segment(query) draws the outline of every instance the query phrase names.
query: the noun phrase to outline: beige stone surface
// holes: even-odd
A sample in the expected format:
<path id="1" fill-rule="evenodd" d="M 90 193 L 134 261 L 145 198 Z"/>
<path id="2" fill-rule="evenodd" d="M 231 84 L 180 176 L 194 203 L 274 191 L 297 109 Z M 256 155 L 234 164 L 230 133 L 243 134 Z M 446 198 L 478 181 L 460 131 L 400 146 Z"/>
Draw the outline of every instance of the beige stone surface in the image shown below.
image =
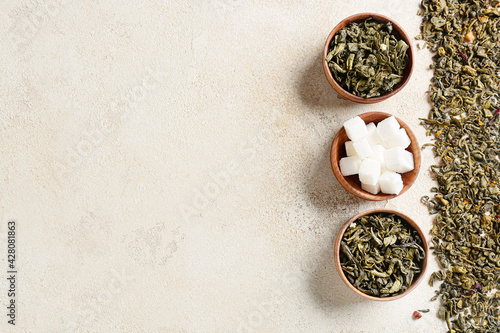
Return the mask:
<path id="1" fill-rule="evenodd" d="M 333 266 L 332 242 L 342 224 L 356 212 L 375 207 L 391 207 L 413 216 L 427 232 L 432 221 L 420 199 L 433 185 L 428 169 L 433 160 L 430 151 L 424 151 L 420 178 L 407 193 L 389 202 L 361 202 L 344 191 L 335 180 L 328 163 L 331 140 L 344 121 L 360 113 L 377 110 L 393 113 L 410 124 L 422 144 L 428 140 L 417 118 L 426 116 L 429 109 L 425 93 L 430 82 L 430 54 L 425 50 L 416 52 L 415 72 L 406 88 L 394 97 L 377 105 L 358 105 L 338 99 L 324 77 L 319 59 L 325 39 L 336 23 L 353 13 L 373 11 L 395 18 L 413 37 L 419 33 L 418 0 L 315 1 L 197 0 L 176 1 L 23 0 L 1 2 L 0 153 L 0 299 L 2 306 L 0 332 L 446 332 L 446 325 L 435 317 L 438 304 L 429 302 L 435 291 L 424 282 L 407 297 L 393 302 L 369 302 L 352 293 L 342 283 Z M 9 220 L 17 221 L 17 326 L 7 325 L 6 225 Z M 421 320 L 412 320 L 412 311 L 423 308 L 432 309 Z M 427 277 L 437 265 L 432 257 Z"/>

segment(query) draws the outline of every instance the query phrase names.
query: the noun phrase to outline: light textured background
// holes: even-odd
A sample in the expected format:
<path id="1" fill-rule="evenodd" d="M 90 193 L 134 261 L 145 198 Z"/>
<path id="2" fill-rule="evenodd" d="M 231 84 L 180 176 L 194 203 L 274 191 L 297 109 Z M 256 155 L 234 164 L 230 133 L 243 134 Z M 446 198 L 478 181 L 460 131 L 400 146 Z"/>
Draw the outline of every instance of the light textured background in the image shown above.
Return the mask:
<path id="1" fill-rule="evenodd" d="M 405 194 L 389 202 L 362 202 L 347 194 L 334 179 L 329 163 L 329 145 L 343 122 L 359 113 L 376 110 L 391 112 L 410 124 L 422 144 L 428 140 L 417 118 L 426 116 L 429 109 L 425 93 L 430 81 L 430 53 L 417 50 L 414 75 L 404 90 L 388 101 L 374 105 L 358 105 L 338 99 L 323 75 L 320 58 L 325 39 L 336 23 L 356 12 L 373 11 L 395 18 L 412 37 L 419 33 L 418 0 L 256 1 L 231 0 L 149 1 L 22 0 L 1 2 L 0 153 L 0 259 L 1 331 L 20 332 L 446 332 L 445 324 L 436 318 L 437 302 L 428 302 L 435 292 L 426 282 L 437 263 L 432 258 L 425 282 L 407 297 L 393 302 L 369 302 L 352 293 L 341 282 L 332 263 L 332 242 L 342 224 L 357 212 L 376 207 L 394 208 L 413 216 L 427 232 L 432 221 L 420 199 L 433 185 L 428 170 L 433 154 L 424 151 L 422 172 L 414 186 Z M 18 313 L 16 329 L 6 324 L 6 225 L 9 218 L 18 222 Z M 411 319 L 413 310 L 431 308 L 419 321 Z"/>

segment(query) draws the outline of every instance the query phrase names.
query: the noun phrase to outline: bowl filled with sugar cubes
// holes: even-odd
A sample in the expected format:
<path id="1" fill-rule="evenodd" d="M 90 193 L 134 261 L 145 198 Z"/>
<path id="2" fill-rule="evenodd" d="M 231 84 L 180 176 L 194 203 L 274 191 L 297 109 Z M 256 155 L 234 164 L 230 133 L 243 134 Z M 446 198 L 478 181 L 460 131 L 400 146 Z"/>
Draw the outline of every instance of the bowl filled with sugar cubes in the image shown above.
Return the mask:
<path id="1" fill-rule="evenodd" d="M 333 140 L 330 155 L 331 166 L 336 179 L 348 192 L 361 199 L 376 201 L 388 200 L 402 194 L 411 187 L 418 175 L 421 162 L 420 148 L 416 137 L 407 124 L 393 115 L 382 112 L 367 112 L 354 117 L 346 121 Z"/>

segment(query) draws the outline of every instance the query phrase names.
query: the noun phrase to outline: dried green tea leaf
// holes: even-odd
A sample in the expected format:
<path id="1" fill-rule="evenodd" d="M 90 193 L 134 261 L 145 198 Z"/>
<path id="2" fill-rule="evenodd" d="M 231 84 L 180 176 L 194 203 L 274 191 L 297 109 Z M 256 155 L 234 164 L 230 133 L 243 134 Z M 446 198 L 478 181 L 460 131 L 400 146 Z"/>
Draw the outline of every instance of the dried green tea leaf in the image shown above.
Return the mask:
<path id="1" fill-rule="evenodd" d="M 359 23 L 352 23 L 341 29 L 333 38 L 326 59 L 333 76 L 342 87 L 354 95 L 365 98 L 377 97 L 391 92 L 401 82 L 404 70 L 407 66 L 409 61 L 408 50 L 409 46 L 402 40 L 398 40 L 392 33 L 393 28 L 391 23 L 380 23 L 371 18 Z"/>
<path id="2" fill-rule="evenodd" d="M 421 272 L 420 265 L 425 256 L 421 238 L 417 231 L 408 225 L 406 221 L 393 214 L 383 213 L 376 213 L 358 218 L 345 232 L 341 242 L 340 260 L 342 268 L 350 282 L 361 291 L 374 296 L 385 297 L 396 295 L 407 290 L 413 281 L 414 277 Z"/>
<path id="3" fill-rule="evenodd" d="M 436 214 L 431 232 L 433 248 L 442 269 L 431 274 L 429 285 L 442 281 L 434 299 L 440 298 L 441 303 L 437 316 L 447 322 L 449 332 L 500 332 L 500 275 L 500 130 L 500 92 L 499 88 L 500 70 L 500 5 L 498 0 L 481 1 L 469 0 L 421 0 L 421 11 L 422 18 L 421 37 L 435 54 L 431 67 L 433 71 L 432 85 L 429 93 L 432 107 L 428 117 L 422 120 L 428 134 L 435 138 L 431 146 L 440 164 L 430 167 L 438 185 L 433 189 L 434 197 L 422 197 L 431 214 Z"/>

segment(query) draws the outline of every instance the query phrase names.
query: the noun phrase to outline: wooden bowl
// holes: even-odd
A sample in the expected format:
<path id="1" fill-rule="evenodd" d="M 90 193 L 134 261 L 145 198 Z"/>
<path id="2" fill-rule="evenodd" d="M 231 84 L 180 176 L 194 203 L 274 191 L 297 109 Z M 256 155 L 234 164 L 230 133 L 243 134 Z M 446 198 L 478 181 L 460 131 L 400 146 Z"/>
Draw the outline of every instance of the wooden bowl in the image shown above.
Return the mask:
<path id="1" fill-rule="evenodd" d="M 376 301 L 392 301 L 403 297 L 408 294 L 417 287 L 424 277 L 426 270 L 428 261 L 429 249 L 424 233 L 415 221 L 406 215 L 397 211 L 385 209 L 373 209 L 358 214 L 347 221 L 340 230 L 334 244 L 334 263 L 340 277 L 347 287 L 357 294 L 362 296 L 365 298 Z M 382 212 L 395 214 L 403 219 L 414 229 L 418 232 L 422 241 L 422 246 L 425 252 L 425 258 L 420 263 L 421 272 L 414 279 L 412 283 L 408 288 L 408 289 L 401 293 L 393 296 L 385 297 L 378 297 L 369 295 L 364 293 L 351 284 L 343 272 L 340 261 L 340 247 L 341 241 L 345 232 L 352 222 L 365 215 L 369 215 Z"/>
<path id="2" fill-rule="evenodd" d="M 330 159 L 332 169 L 335 177 L 342 187 L 355 196 L 361 199 L 375 201 L 389 200 L 402 194 L 410 188 L 417 178 L 421 164 L 421 152 L 419 144 L 415 135 L 406 123 L 396 117 L 401 127 L 405 129 L 411 140 L 410 146 L 406 149 L 412 153 L 414 158 L 414 169 L 406 173 L 402 174 L 403 185 L 403 189 L 398 195 L 390 194 L 384 194 L 380 192 L 376 195 L 367 192 L 361 189 L 361 184 L 357 175 L 344 177 L 340 172 L 339 163 L 340 159 L 347 156 L 345 149 L 345 142 L 349 140 L 343 126 L 336 135 L 331 146 Z M 367 124 L 371 122 L 377 123 L 392 115 L 384 112 L 369 112 L 358 115 Z"/>
<path id="3" fill-rule="evenodd" d="M 368 104 L 377 103 L 387 99 L 396 94 L 407 84 L 412 73 L 414 60 L 413 55 L 414 54 L 412 45 L 409 37 L 401 26 L 386 16 L 374 13 L 361 13 L 350 16 L 339 23 L 330 33 L 326 41 L 323 53 L 322 62 L 325 75 L 330 84 L 338 94 L 340 96 L 351 101 L 359 103 Z M 403 73 L 402 81 L 396 86 L 393 91 L 379 97 L 367 98 L 356 96 L 346 90 L 340 86 L 333 76 L 326 60 L 327 55 L 329 50 L 331 41 L 339 30 L 353 22 L 361 22 L 371 17 L 378 22 L 391 22 L 393 26 L 393 33 L 398 40 L 404 40 L 409 46 L 408 50 L 409 62 Z"/>

